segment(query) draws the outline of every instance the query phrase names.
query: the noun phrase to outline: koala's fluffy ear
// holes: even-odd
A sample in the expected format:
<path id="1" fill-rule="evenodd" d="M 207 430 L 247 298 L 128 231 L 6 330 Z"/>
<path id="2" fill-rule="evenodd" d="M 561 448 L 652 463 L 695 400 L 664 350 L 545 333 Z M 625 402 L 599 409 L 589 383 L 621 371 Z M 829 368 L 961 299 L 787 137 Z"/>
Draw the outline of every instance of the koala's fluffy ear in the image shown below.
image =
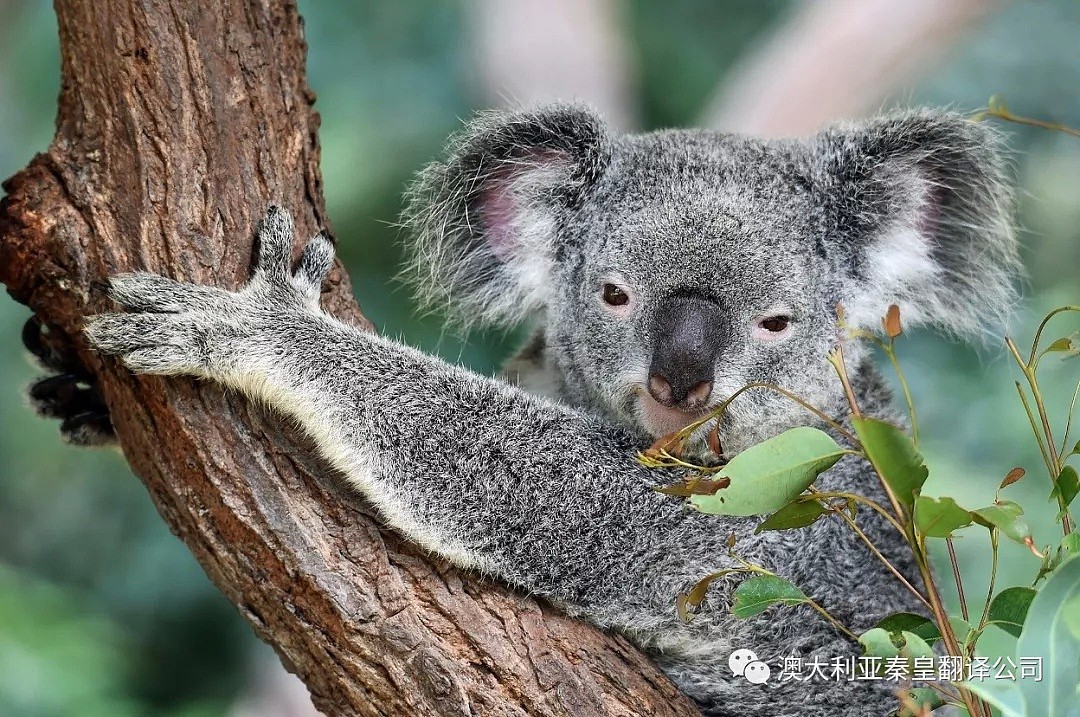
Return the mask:
<path id="1" fill-rule="evenodd" d="M 516 322 L 546 305 L 552 285 L 554 263 L 560 248 L 560 226 L 578 208 L 603 173 L 610 155 L 607 133 L 602 121 L 588 109 L 570 105 L 555 105 L 534 111 L 485 113 L 477 116 L 450 142 L 447 160 L 425 167 L 407 193 L 408 205 L 402 220 L 411 241 L 410 277 L 420 298 L 430 304 L 446 304 L 462 324 Z"/>
<path id="2" fill-rule="evenodd" d="M 929 323 L 954 334 L 969 336 L 1001 329 L 1015 300 L 1020 267 L 1012 224 L 1012 194 L 1001 151 L 1001 136 L 990 127 L 953 113 L 914 111 L 884 116 L 863 124 L 838 127 L 824 131 L 811 141 L 816 179 L 825 196 L 827 233 L 825 248 L 843 280 L 839 297 L 853 326 L 877 330 L 889 304 L 898 303 L 906 324 Z"/>

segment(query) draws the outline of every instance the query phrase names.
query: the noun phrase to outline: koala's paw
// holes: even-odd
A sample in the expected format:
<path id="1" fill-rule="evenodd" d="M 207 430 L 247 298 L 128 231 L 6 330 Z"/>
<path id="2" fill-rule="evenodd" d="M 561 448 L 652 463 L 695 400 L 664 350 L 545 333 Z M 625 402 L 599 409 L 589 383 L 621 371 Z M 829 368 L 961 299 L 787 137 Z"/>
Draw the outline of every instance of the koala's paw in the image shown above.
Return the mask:
<path id="1" fill-rule="evenodd" d="M 213 287 L 196 285 L 146 273 L 119 275 L 109 281 L 109 296 L 129 313 L 100 314 L 89 319 L 84 331 L 92 345 L 105 354 L 115 355 L 134 372 L 167 375 L 189 375 L 220 379 L 267 351 L 261 340 L 279 329 L 284 318 L 299 312 L 317 310 L 322 281 L 333 264 L 333 245 L 323 233 L 308 242 L 294 270 L 291 260 L 294 240 L 292 220 L 287 211 L 271 206 L 263 220 L 258 237 L 258 257 L 251 280 L 239 293 Z"/>
<path id="2" fill-rule="evenodd" d="M 115 435 L 106 405 L 91 376 L 73 357 L 74 348 L 68 346 L 64 349 L 57 344 L 58 337 L 35 316 L 26 321 L 22 333 L 23 344 L 50 375 L 33 382 L 26 393 L 30 404 L 40 417 L 60 420 L 60 436 L 65 442 L 82 446 L 105 446 L 115 443 Z"/>

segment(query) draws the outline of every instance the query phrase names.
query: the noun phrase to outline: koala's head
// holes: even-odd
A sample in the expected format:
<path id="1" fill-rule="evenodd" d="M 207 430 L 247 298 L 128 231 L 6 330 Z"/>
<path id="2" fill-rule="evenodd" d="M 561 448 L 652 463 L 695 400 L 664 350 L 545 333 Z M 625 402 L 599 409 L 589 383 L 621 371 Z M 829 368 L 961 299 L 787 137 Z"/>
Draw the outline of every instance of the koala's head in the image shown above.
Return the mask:
<path id="1" fill-rule="evenodd" d="M 544 326 L 548 355 L 572 399 L 655 438 L 679 428 L 750 382 L 776 383 L 831 411 L 841 406 L 842 393 L 826 357 L 839 338 L 836 307 L 842 303 L 849 326 L 874 330 L 890 304 L 899 304 L 906 325 L 929 323 L 963 336 L 996 324 L 1011 305 L 1018 256 L 1010 226 L 1011 198 L 993 130 L 954 114 L 909 112 L 827 130 L 807 140 L 767 141 L 701 130 L 612 137 L 597 117 L 582 107 L 559 105 L 531 112 L 481 114 L 451 143 L 447 161 L 429 166 L 414 184 L 405 218 L 414 243 L 413 275 L 423 297 L 447 305 L 463 324 L 534 321 Z M 724 435 L 735 448 L 805 421 L 808 416 L 788 400 L 758 390 L 734 402 Z"/>

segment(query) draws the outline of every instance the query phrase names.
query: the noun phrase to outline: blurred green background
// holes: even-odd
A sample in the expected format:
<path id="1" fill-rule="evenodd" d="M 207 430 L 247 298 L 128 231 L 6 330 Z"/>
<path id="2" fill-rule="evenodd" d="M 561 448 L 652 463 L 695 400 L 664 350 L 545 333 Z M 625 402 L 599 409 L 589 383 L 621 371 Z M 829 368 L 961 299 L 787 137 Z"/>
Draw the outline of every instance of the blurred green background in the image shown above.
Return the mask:
<path id="1" fill-rule="evenodd" d="M 58 442 L 55 424 L 35 419 L 22 400 L 22 390 L 34 375 L 17 336 L 28 311 L 5 296 L 0 301 L 0 370 L 5 377 L 0 402 L 0 715 L 159 715 L 303 714 L 303 707 L 258 708 L 260 691 L 272 692 L 277 668 L 269 654 L 159 519 L 144 490 L 115 452 L 72 449 Z M 484 84 L 481 17 L 491 2 L 300 0 L 309 42 L 309 76 L 322 116 L 323 167 L 328 208 L 362 307 L 382 331 L 486 372 L 495 370 L 515 338 L 486 334 L 464 340 L 445 330 L 439 317 L 415 318 L 409 298 L 391 278 L 400 260 L 393 223 L 404 185 L 474 109 L 499 102 L 499 92 Z M 901 354 L 913 385 L 932 471 L 931 492 L 953 495 L 967 506 L 989 502 L 1001 477 L 1015 465 L 1025 466 L 1030 476 L 1008 492 L 1027 506 L 1038 543 L 1056 542 L 1046 480 L 1012 385 L 1015 373 L 997 342 L 974 349 L 920 333 L 903 339 Z M 931 63 L 884 93 L 880 103 L 948 105 L 974 111 L 1000 93 L 1016 113 L 1080 125 L 1080 4 L 1072 0 L 1031 1 L 990 5 L 937 47 Z M 644 128 L 701 123 L 722 78 L 798 11 L 799 2 L 634 1 L 609 3 L 608 31 L 619 40 L 624 124 Z M 1053 305 L 1080 301 L 1080 139 L 1007 124 L 1020 196 L 1019 218 L 1029 279 L 1014 334 L 1026 342 L 1038 316 Z M 51 7 L 39 0 L 0 0 L 0 176 L 8 177 L 49 144 L 59 83 L 56 29 Z M 984 536 L 973 531 L 956 542 L 974 595 L 982 594 L 989 553 Z M 1044 378 L 1055 415 L 1062 416 L 1079 366 L 1050 360 Z M 1026 550 L 1004 546 L 1002 585 L 1030 582 L 1038 563 Z M 995 634 L 984 649 L 1011 653 L 1011 638 Z"/>

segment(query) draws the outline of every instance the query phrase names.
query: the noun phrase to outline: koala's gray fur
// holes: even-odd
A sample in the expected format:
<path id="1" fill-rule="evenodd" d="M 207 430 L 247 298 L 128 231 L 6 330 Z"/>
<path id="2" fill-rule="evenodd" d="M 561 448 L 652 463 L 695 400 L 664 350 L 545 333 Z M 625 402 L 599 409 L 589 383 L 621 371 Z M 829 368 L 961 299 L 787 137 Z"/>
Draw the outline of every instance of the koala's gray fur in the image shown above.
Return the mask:
<path id="1" fill-rule="evenodd" d="M 595 116 L 580 107 L 557 106 L 532 112 L 483 114 L 452 142 L 446 161 L 426 168 L 411 191 L 406 223 L 413 242 L 417 284 L 430 300 L 448 304 L 463 323 L 533 320 L 537 334 L 508 369 L 509 378 L 543 396 L 479 375 L 343 324 L 319 310 L 318 291 L 332 248 L 321 236 L 310 242 L 295 272 L 287 262 L 294 239 L 288 213 L 272 208 L 263 223 L 258 267 L 250 284 L 237 294 L 140 273 L 113 278 L 111 295 L 131 313 L 100 315 L 86 329 L 91 342 L 137 371 L 205 377 L 243 391 L 300 421 L 329 460 L 406 536 L 457 563 L 551 600 L 573 614 L 631 637 L 710 715 L 885 715 L 895 704 L 887 685 L 853 682 L 751 684 L 729 673 L 729 652 L 748 647 L 776 668 L 790 654 L 827 659 L 857 650 L 808 608 L 780 608 L 748 620 L 735 620 L 728 609 L 737 577 L 716 581 L 703 607 L 688 624 L 676 617 L 675 598 L 711 572 L 732 566 L 725 543 L 734 532 L 738 553 L 793 580 L 856 632 L 895 610 L 919 611 L 919 605 L 840 522 L 824 519 L 801 531 L 753 534 L 758 519 L 709 517 L 652 489 L 679 476 L 640 467 L 634 456 L 673 419 L 670 411 L 645 407 L 656 305 L 684 293 L 723 309 L 710 406 L 752 381 L 776 382 L 840 418 L 847 416 L 843 394 L 824 357 L 838 340 L 835 306 L 842 301 L 851 324 L 874 329 L 890 303 L 899 303 L 907 324 L 926 322 L 960 334 L 975 333 L 1005 313 L 1013 298 L 1010 278 L 1017 270 L 1016 246 L 1009 225 L 1010 195 L 991 129 L 950 114 L 910 112 L 829 130 L 806 141 L 764 141 L 706 131 L 672 131 L 613 138 Z M 719 432 L 729 454 L 815 417 L 786 400 L 757 390 L 735 401 Z M 858 398 L 867 414 L 894 418 L 888 392 L 858 343 L 846 349 Z M 884 498 L 867 467 L 846 458 L 821 477 L 818 487 Z M 871 513 L 859 522 L 903 572 L 915 572 L 900 538 Z M 761 340 L 755 321 L 778 312 L 792 319 L 784 334 Z M 615 311 L 600 299 L 605 281 L 625 285 L 633 301 Z"/>

